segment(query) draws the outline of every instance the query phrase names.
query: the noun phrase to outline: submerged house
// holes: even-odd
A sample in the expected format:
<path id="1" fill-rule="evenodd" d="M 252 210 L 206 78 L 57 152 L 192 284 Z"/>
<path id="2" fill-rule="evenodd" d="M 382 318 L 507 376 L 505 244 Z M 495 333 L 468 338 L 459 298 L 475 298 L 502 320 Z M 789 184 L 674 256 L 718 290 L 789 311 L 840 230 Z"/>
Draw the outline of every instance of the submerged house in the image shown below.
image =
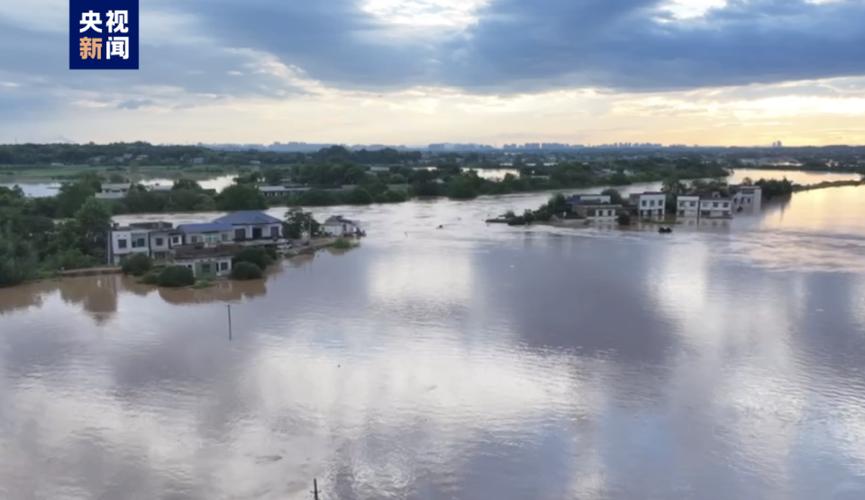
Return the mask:
<path id="1" fill-rule="evenodd" d="M 700 211 L 700 195 L 681 195 L 677 197 L 677 216 L 682 217 L 699 217 Z"/>
<path id="2" fill-rule="evenodd" d="M 214 224 L 219 224 L 228 227 L 231 234 L 231 240 L 236 243 L 248 246 L 275 244 L 283 237 L 283 228 L 281 220 L 259 211 L 241 211 L 228 214 L 213 221 Z"/>
<path id="3" fill-rule="evenodd" d="M 751 212 L 760 210 L 762 207 L 762 188 L 758 186 L 748 186 L 742 185 L 732 187 L 733 194 L 732 197 L 732 207 L 735 212 Z"/>
<path id="4" fill-rule="evenodd" d="M 651 218 L 658 219 L 666 217 L 666 194 L 661 192 L 645 192 L 643 193 L 635 193 L 630 195 L 629 200 L 636 214 L 641 218 Z"/>
<path id="5" fill-rule="evenodd" d="M 107 200 L 116 200 L 125 198 L 128 194 L 131 188 L 131 183 L 102 183 L 100 191 L 94 196 L 98 199 Z"/>
<path id="6" fill-rule="evenodd" d="M 207 247 L 200 248 L 192 247 L 181 247 L 176 250 L 173 264 L 186 267 L 193 271 L 194 276 L 205 276 L 209 275 L 222 277 L 231 274 L 233 258 L 242 248 L 230 245 Z"/>
<path id="7" fill-rule="evenodd" d="M 732 202 L 731 198 L 723 196 L 717 193 L 714 193 L 709 196 L 701 196 L 700 203 L 700 218 L 730 218 L 732 215 Z"/>
<path id="8" fill-rule="evenodd" d="M 588 202 L 574 206 L 574 213 L 578 216 L 585 219 L 590 222 L 595 223 L 602 223 L 609 224 L 617 222 L 618 213 L 622 206 L 613 204 L 601 204 Z"/>
<path id="9" fill-rule="evenodd" d="M 328 236 L 334 236 L 338 237 L 359 235 L 363 232 L 360 226 L 357 222 L 346 219 L 341 216 L 337 215 L 328 218 L 321 227 L 321 231 Z"/>
<path id="10" fill-rule="evenodd" d="M 214 275 L 221 276 L 230 274 L 232 257 L 246 247 L 253 246 L 271 247 L 278 251 L 287 243 L 283 236 L 282 221 L 259 211 L 243 211 L 228 214 L 211 222 L 184 224 L 175 227 L 169 222 L 136 223 L 123 226 L 115 225 L 110 231 L 108 242 L 108 263 L 114 265 L 120 265 L 124 259 L 134 254 L 144 254 L 156 261 L 185 266 L 193 270 L 196 275 Z"/>

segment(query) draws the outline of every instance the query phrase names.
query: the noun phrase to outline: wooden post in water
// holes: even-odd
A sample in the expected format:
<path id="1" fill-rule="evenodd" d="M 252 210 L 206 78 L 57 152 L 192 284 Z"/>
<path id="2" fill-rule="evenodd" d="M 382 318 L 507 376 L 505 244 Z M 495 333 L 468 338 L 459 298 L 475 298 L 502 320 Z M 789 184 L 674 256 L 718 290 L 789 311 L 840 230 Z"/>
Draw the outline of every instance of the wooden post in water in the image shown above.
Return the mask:
<path id="1" fill-rule="evenodd" d="M 231 342 L 232 338 L 232 330 L 231 309 L 231 305 L 227 303 L 228 324 L 229 339 Z"/>
<path id="2" fill-rule="evenodd" d="M 317 479 L 314 478 L 314 488 L 313 492 L 314 496 L 314 500 L 320 500 L 318 487 L 317 484 Z"/>

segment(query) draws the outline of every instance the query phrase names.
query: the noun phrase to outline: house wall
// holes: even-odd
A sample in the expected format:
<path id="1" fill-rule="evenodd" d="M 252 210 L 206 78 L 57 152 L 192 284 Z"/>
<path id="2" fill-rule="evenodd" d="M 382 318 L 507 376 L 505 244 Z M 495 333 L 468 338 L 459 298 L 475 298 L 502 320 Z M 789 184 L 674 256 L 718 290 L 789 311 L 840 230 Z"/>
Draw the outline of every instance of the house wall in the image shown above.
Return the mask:
<path id="1" fill-rule="evenodd" d="M 232 233 L 225 231 L 221 232 L 190 232 L 184 234 L 184 245 L 202 245 L 205 247 L 213 247 L 232 242 Z"/>
<path id="2" fill-rule="evenodd" d="M 124 258 L 135 253 L 142 253 L 150 256 L 149 239 L 149 234 L 147 231 L 135 230 L 128 230 L 124 231 L 111 231 L 111 263 L 118 266 Z"/>
<path id="3" fill-rule="evenodd" d="M 666 213 L 666 196 L 662 194 L 639 194 L 637 202 L 637 206 L 638 214 L 642 217 L 663 217 Z"/>
<path id="4" fill-rule="evenodd" d="M 232 267 L 232 257 L 201 257 L 203 258 L 185 259 L 179 259 L 175 261 L 175 265 L 187 267 L 192 270 L 196 278 L 208 275 L 212 275 L 222 277 L 230 275 Z"/>
<path id="5" fill-rule="evenodd" d="M 700 198 L 696 196 L 679 196 L 677 199 L 677 215 L 683 217 L 698 217 L 700 208 Z"/>
<path id="6" fill-rule="evenodd" d="M 244 235 L 244 240 L 249 240 L 253 239 L 253 232 L 255 228 L 260 228 L 262 232 L 261 238 L 269 240 L 273 238 L 272 231 L 275 230 L 278 238 L 282 238 L 282 223 L 273 223 L 275 224 L 255 225 L 235 225 L 230 236 L 233 240 L 238 241 L 236 237 L 236 231 L 242 230 Z"/>
<path id="7" fill-rule="evenodd" d="M 616 221 L 617 217 L 616 208 L 599 208 L 597 209 L 590 209 L 587 216 L 588 220 L 595 222 L 612 222 Z"/>
<path id="8" fill-rule="evenodd" d="M 700 217 L 730 217 L 732 213 L 732 201 L 728 199 L 708 199 L 706 200 L 701 200 L 700 207 Z"/>

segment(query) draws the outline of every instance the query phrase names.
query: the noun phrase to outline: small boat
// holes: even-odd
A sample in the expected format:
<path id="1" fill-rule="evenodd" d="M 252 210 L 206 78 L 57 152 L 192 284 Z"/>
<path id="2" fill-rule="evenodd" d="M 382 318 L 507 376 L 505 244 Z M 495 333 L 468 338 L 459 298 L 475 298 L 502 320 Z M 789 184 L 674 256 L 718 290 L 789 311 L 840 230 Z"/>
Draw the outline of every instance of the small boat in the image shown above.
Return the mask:
<path id="1" fill-rule="evenodd" d="M 657 231 L 661 234 L 670 234 L 673 232 L 672 228 L 668 227 L 660 227 Z"/>

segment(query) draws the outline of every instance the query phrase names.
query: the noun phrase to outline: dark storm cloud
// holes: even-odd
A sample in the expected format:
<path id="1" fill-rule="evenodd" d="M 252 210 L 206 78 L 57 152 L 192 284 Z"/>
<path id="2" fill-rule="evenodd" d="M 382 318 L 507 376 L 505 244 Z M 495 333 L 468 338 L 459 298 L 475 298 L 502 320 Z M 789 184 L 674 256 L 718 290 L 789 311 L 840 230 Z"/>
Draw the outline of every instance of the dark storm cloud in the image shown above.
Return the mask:
<path id="1" fill-rule="evenodd" d="M 423 31 L 404 26 L 398 29 L 366 13 L 358 0 L 299 1 L 295 0 L 155 0 L 142 4 L 141 72 L 68 72 L 65 26 L 47 33 L 0 16 L 0 80 L 44 89 L 44 95 L 96 91 L 97 97 L 135 88 L 135 98 L 169 102 L 180 94 L 207 99 L 253 96 L 282 97 L 306 91 L 302 85 L 266 69 L 263 57 L 303 70 L 309 77 L 343 89 L 389 90 L 419 85 L 449 85 L 477 92 L 520 92 L 584 86 L 634 90 L 681 89 L 860 75 L 865 74 L 865 2 L 848 0 L 817 5 L 801 0 L 734 0 L 698 19 L 680 20 L 665 14 L 661 0 L 493 0 L 477 12 L 477 22 L 461 30 Z M 173 17 L 184 20 L 175 34 L 165 28 L 164 21 Z M 114 97 L 106 102 L 125 108 L 123 97 Z M 149 87 L 160 88 L 157 96 L 145 91 Z"/>
<path id="2" fill-rule="evenodd" d="M 800 0 L 735 0 L 697 20 L 677 20 L 664 13 L 660 0 L 494 0 L 479 13 L 479 22 L 462 33 L 415 39 L 390 36 L 386 27 L 361 11 L 356 1 L 300 2 L 261 0 L 246 2 L 200 0 L 184 7 L 201 12 L 203 24 L 226 42 L 272 52 L 284 62 L 302 67 L 313 77 L 341 87 L 389 87 L 416 84 L 443 84 L 483 91 L 520 91 L 583 85 L 642 90 L 689 88 L 865 74 L 865 7 L 861 1 L 843 1 L 819 5 Z"/>

